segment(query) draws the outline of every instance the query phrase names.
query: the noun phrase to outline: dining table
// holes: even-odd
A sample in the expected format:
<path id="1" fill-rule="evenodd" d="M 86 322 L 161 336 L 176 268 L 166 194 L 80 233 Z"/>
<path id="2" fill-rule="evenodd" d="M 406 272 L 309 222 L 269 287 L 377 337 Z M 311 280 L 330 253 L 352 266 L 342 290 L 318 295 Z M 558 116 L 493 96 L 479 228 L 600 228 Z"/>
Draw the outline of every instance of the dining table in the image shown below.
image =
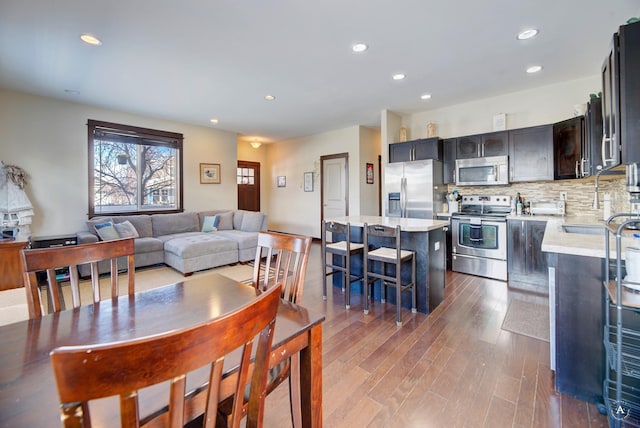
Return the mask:
<path id="1" fill-rule="evenodd" d="M 0 427 L 60 427 L 59 400 L 49 355 L 51 350 L 60 346 L 97 344 L 130 340 L 182 329 L 203 323 L 239 308 L 254 300 L 257 292 L 253 287 L 216 273 L 193 276 L 187 280 L 47 315 L 37 318 L 0 326 Z M 299 352 L 302 422 L 304 427 L 322 427 L 322 324 L 325 315 L 281 299 L 276 320 L 269 366 L 274 367 Z M 139 391 L 140 416 L 163 414 L 168 401 L 168 382 Z M 119 426 L 118 405 L 117 396 L 91 401 L 91 418 L 94 426 Z M 208 371 L 204 368 L 187 376 L 187 391 L 194 391 L 187 420 L 197 417 L 204 410 L 199 407 L 203 399 L 197 392 L 207 380 Z M 240 353 L 236 351 L 225 358 L 221 400 L 231 395 L 236 381 Z"/>

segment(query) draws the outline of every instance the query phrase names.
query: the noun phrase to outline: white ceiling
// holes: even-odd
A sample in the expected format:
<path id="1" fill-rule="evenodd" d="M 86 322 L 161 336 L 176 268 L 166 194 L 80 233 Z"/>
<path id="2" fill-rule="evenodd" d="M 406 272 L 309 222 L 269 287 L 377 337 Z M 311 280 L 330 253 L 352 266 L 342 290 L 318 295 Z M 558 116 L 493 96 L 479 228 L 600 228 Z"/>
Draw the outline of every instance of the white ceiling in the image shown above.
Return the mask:
<path id="1" fill-rule="evenodd" d="M 134 113 L 224 129 L 267 142 L 303 136 L 354 125 L 379 127 L 381 109 L 407 114 L 598 74 L 613 32 L 630 17 L 640 15 L 639 0 L 327 0 L 315 1 L 287 0 L 0 0 L 0 87 Z M 541 29 L 537 39 L 517 42 L 515 33 L 529 27 Z M 98 36 L 104 43 L 97 48 L 80 42 L 79 34 L 87 32 Z M 364 41 L 370 47 L 364 54 L 353 54 L 351 44 Z M 524 69 L 537 63 L 545 67 L 541 73 L 527 76 Z M 400 71 L 408 76 L 404 81 L 393 81 L 391 75 Z M 424 102 L 419 95 L 430 92 L 433 98 Z M 276 95 L 276 101 L 264 101 L 266 94 Z M 208 121 L 213 117 L 220 119 L 216 126 Z M 79 91 L 74 96 L 64 90 Z"/>

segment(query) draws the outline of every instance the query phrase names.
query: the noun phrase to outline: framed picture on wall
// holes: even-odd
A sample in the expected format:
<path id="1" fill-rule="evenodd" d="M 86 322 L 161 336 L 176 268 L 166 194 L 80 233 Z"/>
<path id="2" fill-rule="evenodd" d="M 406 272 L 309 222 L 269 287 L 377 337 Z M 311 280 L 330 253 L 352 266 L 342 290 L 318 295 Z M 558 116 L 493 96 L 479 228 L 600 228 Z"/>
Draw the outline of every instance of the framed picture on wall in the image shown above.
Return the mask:
<path id="1" fill-rule="evenodd" d="M 374 167 L 373 163 L 366 163 L 366 183 L 369 184 L 373 184 L 374 182 Z"/>
<path id="2" fill-rule="evenodd" d="M 200 184 L 221 184 L 220 168 L 220 164 L 200 163 Z"/>
<path id="3" fill-rule="evenodd" d="M 277 187 L 286 187 L 286 176 L 278 176 L 277 179 Z"/>
<path id="4" fill-rule="evenodd" d="M 304 191 L 307 192 L 313 192 L 313 172 L 305 172 L 304 175 Z"/>

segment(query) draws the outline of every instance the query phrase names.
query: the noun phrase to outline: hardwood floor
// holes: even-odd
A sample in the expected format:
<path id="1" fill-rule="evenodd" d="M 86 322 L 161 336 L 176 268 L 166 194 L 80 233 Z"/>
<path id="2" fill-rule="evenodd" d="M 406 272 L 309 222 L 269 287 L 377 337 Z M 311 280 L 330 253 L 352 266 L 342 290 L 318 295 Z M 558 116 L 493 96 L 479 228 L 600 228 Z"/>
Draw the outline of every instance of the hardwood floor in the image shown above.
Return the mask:
<path id="1" fill-rule="evenodd" d="M 448 271 L 444 302 L 429 315 L 413 314 L 408 310 L 403 311 L 403 327 L 395 327 L 395 306 L 374 301 L 369 315 L 363 315 L 360 294 L 352 294 L 351 310 L 344 310 L 344 297 L 340 289 L 334 288 L 326 301 L 322 300 L 322 284 L 320 243 L 314 242 L 308 265 L 302 306 L 327 314 L 323 328 L 323 415 L 325 427 L 607 427 L 607 418 L 598 413 L 595 406 L 555 392 L 553 385 L 553 375 L 549 367 L 549 346 L 547 342 L 502 330 L 501 326 L 510 298 L 547 302 L 547 297 L 508 290 L 506 283 Z M 288 385 L 286 381 L 266 399 L 265 427 L 291 427 L 288 399 Z"/>

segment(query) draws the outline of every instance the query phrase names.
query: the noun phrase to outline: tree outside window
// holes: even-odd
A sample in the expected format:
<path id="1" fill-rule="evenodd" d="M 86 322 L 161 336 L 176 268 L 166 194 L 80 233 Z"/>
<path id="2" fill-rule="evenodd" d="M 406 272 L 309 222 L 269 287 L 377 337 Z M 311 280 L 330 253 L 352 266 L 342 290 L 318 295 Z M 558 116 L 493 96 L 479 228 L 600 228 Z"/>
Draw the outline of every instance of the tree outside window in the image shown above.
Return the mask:
<path id="1" fill-rule="evenodd" d="M 89 161 L 90 165 L 89 190 L 89 216 L 101 214 L 120 214 L 164 212 L 178 212 L 182 210 L 182 134 L 173 133 L 89 120 Z"/>

